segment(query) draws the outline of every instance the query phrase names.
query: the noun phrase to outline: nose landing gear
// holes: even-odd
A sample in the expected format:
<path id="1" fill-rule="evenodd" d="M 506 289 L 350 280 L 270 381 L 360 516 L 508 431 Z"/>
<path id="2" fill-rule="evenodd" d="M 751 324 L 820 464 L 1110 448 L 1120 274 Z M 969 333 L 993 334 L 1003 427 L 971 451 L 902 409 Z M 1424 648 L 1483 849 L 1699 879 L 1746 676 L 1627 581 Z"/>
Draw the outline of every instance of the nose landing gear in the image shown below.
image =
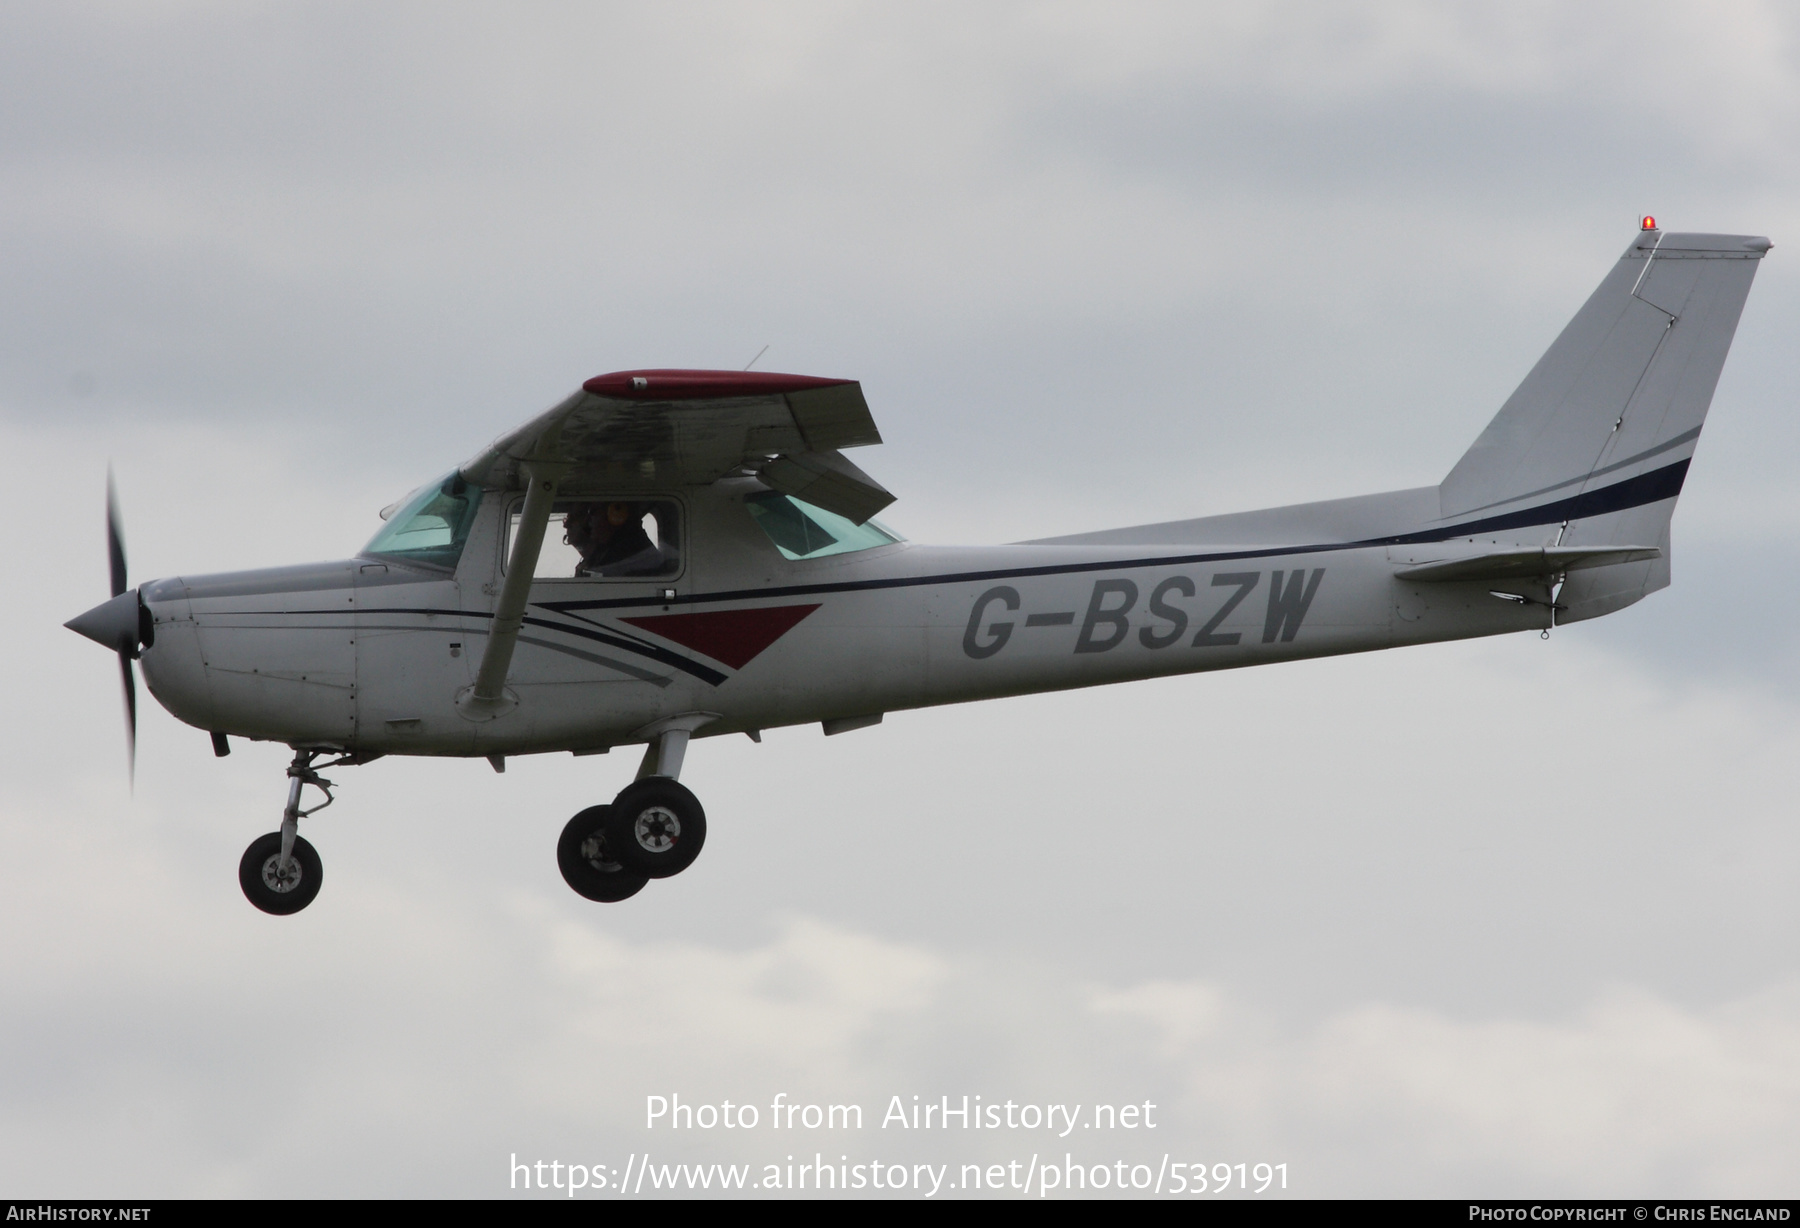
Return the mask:
<path id="1" fill-rule="evenodd" d="M 297 835 L 297 821 L 333 803 L 332 784 L 313 769 L 312 761 L 325 751 L 299 749 L 286 772 L 290 780 L 288 798 L 280 829 L 254 840 L 240 860 L 239 883 L 248 901 L 264 912 L 276 915 L 289 915 L 305 908 L 316 896 L 322 884 L 322 862 L 309 842 Z M 299 807 L 303 787 L 310 784 L 325 793 L 325 801 L 305 811 Z M 353 756 L 346 755 L 322 766 L 353 762 Z"/>

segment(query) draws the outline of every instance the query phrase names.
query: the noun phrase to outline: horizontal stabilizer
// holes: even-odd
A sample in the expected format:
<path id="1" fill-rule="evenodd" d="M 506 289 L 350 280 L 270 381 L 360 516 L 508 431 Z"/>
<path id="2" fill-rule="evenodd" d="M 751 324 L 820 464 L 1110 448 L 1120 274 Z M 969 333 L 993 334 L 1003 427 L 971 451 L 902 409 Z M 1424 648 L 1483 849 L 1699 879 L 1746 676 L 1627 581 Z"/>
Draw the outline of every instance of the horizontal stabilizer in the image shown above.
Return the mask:
<path id="1" fill-rule="evenodd" d="M 1404 568 L 1396 573 L 1398 578 L 1415 581 L 1434 582 L 1511 580 L 1552 576 L 1570 571 L 1659 559 L 1663 553 L 1657 547 L 1530 547 L 1490 550 L 1477 554 L 1428 562 Z"/>

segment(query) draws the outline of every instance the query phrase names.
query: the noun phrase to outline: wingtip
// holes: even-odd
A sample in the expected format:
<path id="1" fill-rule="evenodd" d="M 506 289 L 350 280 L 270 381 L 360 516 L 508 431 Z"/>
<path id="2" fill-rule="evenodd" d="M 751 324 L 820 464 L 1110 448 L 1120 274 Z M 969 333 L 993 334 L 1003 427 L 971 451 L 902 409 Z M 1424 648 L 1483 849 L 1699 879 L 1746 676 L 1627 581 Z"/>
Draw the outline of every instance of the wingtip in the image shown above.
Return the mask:
<path id="1" fill-rule="evenodd" d="M 583 389 L 590 394 L 629 400 L 692 400 L 774 395 L 849 384 L 855 380 L 771 372 L 706 370 L 700 369 L 645 369 L 607 373 L 584 381 Z"/>

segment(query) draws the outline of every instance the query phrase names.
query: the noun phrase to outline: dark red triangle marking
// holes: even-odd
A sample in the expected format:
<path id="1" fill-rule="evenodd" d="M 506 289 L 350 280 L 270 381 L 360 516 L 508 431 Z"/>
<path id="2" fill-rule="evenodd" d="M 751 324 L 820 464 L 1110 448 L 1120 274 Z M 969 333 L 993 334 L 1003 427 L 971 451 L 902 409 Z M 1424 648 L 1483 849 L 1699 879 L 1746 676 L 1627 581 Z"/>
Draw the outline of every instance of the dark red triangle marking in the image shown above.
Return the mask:
<path id="1" fill-rule="evenodd" d="M 675 614 L 620 619 L 624 622 L 701 653 L 734 669 L 740 669 L 820 606 L 816 604 Z"/>

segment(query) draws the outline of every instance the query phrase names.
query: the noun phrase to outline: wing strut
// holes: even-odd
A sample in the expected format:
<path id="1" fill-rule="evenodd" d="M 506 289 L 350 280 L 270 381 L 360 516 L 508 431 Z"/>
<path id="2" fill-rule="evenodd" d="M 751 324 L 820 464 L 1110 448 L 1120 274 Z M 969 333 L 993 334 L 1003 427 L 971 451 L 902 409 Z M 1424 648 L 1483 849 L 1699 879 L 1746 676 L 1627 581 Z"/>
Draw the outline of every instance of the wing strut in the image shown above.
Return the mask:
<path id="1" fill-rule="evenodd" d="M 497 602 L 488 641 L 473 686 L 458 696 L 457 705 L 464 716 L 476 720 L 490 720 L 512 710 L 518 699 L 506 690 L 505 683 L 522 624 L 535 571 L 557 487 L 566 463 L 533 461 L 521 465 L 527 491 L 515 542 L 508 558 L 506 577 Z"/>

